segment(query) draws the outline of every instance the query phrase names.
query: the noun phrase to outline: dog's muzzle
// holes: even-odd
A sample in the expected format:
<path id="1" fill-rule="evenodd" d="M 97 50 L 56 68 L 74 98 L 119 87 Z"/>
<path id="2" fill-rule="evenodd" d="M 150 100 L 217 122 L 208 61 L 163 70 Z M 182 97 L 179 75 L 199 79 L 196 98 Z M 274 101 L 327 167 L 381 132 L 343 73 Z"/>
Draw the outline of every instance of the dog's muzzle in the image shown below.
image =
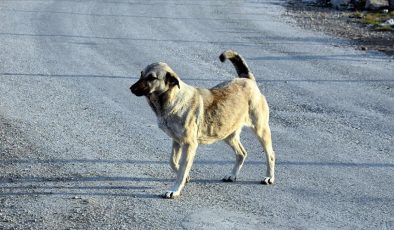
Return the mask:
<path id="1" fill-rule="evenodd" d="M 137 82 L 130 87 L 131 92 L 137 96 L 142 96 L 147 95 L 147 89 L 144 89 L 147 87 L 142 87 L 139 81 Z"/>

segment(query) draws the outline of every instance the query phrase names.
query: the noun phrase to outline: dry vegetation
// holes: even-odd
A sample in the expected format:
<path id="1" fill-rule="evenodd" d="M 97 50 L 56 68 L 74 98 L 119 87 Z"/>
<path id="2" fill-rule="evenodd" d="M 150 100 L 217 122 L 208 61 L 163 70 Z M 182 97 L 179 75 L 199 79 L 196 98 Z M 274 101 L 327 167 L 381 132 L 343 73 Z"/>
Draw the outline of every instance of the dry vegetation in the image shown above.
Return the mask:
<path id="1" fill-rule="evenodd" d="M 286 15 L 294 18 L 299 26 L 309 29 L 326 33 L 338 37 L 344 38 L 349 40 L 351 45 L 354 45 L 356 48 L 366 50 L 377 50 L 385 53 L 389 55 L 394 55 L 394 27 L 389 25 L 381 25 L 390 18 L 394 18 L 394 12 L 385 13 L 381 12 L 368 12 L 337 10 L 326 6 L 305 4 L 300 0 L 290 0 L 287 5 L 287 10 Z"/>

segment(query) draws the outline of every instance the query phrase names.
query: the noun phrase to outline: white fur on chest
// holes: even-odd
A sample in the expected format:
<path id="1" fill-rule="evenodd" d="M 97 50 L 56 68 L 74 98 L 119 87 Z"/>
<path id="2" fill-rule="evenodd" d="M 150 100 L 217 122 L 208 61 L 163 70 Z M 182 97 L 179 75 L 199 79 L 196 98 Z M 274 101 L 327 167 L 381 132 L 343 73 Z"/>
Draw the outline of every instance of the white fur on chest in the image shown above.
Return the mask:
<path id="1" fill-rule="evenodd" d="M 174 139 L 178 140 L 182 139 L 183 135 L 185 130 L 183 125 L 179 123 L 179 119 L 171 119 L 171 117 L 158 117 L 158 124 L 159 128 L 163 130 L 167 135 Z"/>

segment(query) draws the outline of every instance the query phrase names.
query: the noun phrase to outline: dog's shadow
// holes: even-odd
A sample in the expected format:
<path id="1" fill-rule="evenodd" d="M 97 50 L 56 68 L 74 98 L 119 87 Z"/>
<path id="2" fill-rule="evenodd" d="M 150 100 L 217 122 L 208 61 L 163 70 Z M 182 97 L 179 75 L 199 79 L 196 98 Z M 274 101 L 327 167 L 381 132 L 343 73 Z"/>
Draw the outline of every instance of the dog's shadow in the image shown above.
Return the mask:
<path id="1" fill-rule="evenodd" d="M 139 177 L 133 176 L 85 175 L 49 176 L 22 176 L 16 174 L 7 176 L 0 176 L 0 197 L 13 196 L 60 196 L 65 198 L 98 196 L 107 197 L 125 197 L 145 199 L 156 199 L 160 197 L 160 192 L 175 181 L 175 176 L 165 176 L 161 175 L 160 177 L 148 176 Z M 0 160 L 0 166 L 32 164 L 53 164 L 62 165 L 79 163 L 83 165 L 100 164 L 139 164 L 158 165 L 169 164 L 165 161 L 148 161 L 126 160 L 67 159 L 53 159 L 49 160 L 29 159 L 13 159 L 11 160 Z M 288 167 L 313 167 L 352 168 L 394 168 L 394 164 L 388 163 L 360 163 L 338 162 L 304 162 L 280 161 L 277 166 Z M 198 185 L 223 184 L 224 188 L 230 186 L 245 186 L 256 185 L 261 182 L 257 180 L 237 180 L 236 182 L 228 183 L 222 182 L 221 178 L 210 179 L 206 179 L 199 177 L 193 178 L 193 173 L 189 185 Z M 233 161 L 214 161 L 196 160 L 196 164 L 206 165 L 217 164 L 221 165 L 226 164 L 231 165 Z M 260 165 L 264 163 L 259 161 L 247 161 L 246 164 L 256 165 Z"/>
<path id="2" fill-rule="evenodd" d="M 157 185 L 141 186 L 135 185 L 142 181 L 142 184 L 153 183 L 161 183 L 166 186 L 174 182 L 175 178 L 134 177 L 122 177 L 118 176 L 114 177 L 110 176 L 69 176 L 65 177 L 6 177 L 0 178 L 1 189 L 0 190 L 0 197 L 9 196 L 60 196 L 72 199 L 72 197 L 88 197 L 92 196 L 113 197 L 125 197 L 149 199 L 155 199 L 160 197 L 155 190 L 159 189 Z M 258 181 L 238 181 L 231 183 L 225 183 L 218 179 L 192 179 L 188 184 L 215 184 L 238 185 L 243 185 L 258 184 Z M 92 183 L 100 183 L 96 184 L 92 185 Z"/>
<path id="3" fill-rule="evenodd" d="M 193 179 L 193 177 L 189 183 L 192 184 L 194 183 L 199 184 L 217 184 L 234 185 L 251 185 L 260 184 L 261 182 L 257 180 L 256 181 L 246 180 L 238 180 L 234 182 L 224 182 L 220 179 Z"/>

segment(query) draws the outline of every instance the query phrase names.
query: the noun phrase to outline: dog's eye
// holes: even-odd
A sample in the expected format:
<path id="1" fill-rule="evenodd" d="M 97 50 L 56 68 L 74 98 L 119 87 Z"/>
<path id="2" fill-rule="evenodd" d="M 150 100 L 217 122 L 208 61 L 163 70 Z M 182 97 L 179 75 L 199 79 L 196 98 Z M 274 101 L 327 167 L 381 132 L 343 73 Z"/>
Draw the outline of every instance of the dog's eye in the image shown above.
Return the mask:
<path id="1" fill-rule="evenodd" d="M 148 81 L 153 81 L 157 79 L 153 76 L 151 75 L 150 75 L 145 79 Z"/>

